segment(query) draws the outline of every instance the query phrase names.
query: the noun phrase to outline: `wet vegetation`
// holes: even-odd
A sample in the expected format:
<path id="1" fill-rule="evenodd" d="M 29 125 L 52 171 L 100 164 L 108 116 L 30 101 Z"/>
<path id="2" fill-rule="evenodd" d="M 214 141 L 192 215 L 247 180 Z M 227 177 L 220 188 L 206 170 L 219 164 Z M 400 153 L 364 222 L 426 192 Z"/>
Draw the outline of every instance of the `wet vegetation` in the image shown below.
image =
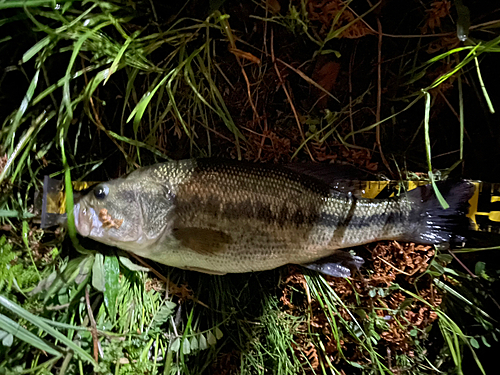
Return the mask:
<path id="1" fill-rule="evenodd" d="M 360 272 L 347 279 L 326 277 L 294 265 L 252 274 L 213 276 L 169 268 L 78 237 L 70 217 L 68 225 L 41 230 L 36 192 L 42 191 L 43 175 L 65 180 L 67 209 L 73 205 L 71 181 L 102 181 L 128 173 L 137 167 L 171 159 L 215 157 L 274 163 L 292 162 L 345 163 L 372 174 L 374 180 L 438 179 L 451 175 L 499 183 L 500 141 L 497 110 L 499 103 L 500 6 L 475 0 L 409 1 L 271 0 L 97 1 L 0 0 L 0 191 L 0 374 L 204 374 L 392 374 L 493 373 L 487 362 L 500 349 L 498 244 L 488 244 L 493 250 L 462 249 L 458 252 L 410 243 L 382 242 L 354 249 L 366 261 Z"/>

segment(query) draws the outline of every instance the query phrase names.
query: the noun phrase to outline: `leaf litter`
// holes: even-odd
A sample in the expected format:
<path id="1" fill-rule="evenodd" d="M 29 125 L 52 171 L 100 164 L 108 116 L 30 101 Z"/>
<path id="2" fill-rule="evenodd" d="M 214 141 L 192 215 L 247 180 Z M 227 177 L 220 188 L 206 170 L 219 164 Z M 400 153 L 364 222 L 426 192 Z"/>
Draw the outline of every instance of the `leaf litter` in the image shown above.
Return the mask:
<path id="1" fill-rule="evenodd" d="M 377 353 L 389 353 L 393 356 L 402 356 L 415 357 L 415 352 L 421 349 L 415 338 L 422 340 L 428 339 L 428 332 L 438 317 L 433 308 L 439 308 L 443 299 L 443 292 L 433 286 L 432 277 L 425 274 L 435 254 L 433 247 L 392 241 L 366 245 L 365 250 L 369 255 L 361 272 L 350 278 L 336 278 L 325 276 L 327 282 L 339 297 L 345 306 L 355 312 L 355 318 L 364 328 L 371 326 L 373 331 L 365 330 L 375 338 Z M 309 361 L 311 366 L 310 374 L 319 369 L 318 353 L 319 345 L 325 349 L 320 352 L 329 357 L 330 363 L 339 364 L 353 361 L 367 365 L 372 361 L 358 342 L 344 332 L 335 339 L 328 314 L 308 288 L 307 283 L 301 268 L 289 266 L 283 279 L 281 301 L 287 313 L 297 316 L 307 315 L 310 310 L 310 326 L 305 322 L 300 326 L 295 338 L 296 350 L 303 362 Z M 335 318 L 337 327 L 343 327 L 344 323 L 350 324 L 354 316 L 344 308 L 339 308 L 339 314 Z M 321 343 L 311 341 L 306 334 L 310 329 L 321 334 Z M 408 288 L 420 296 L 422 300 L 411 298 L 405 294 L 403 288 Z M 346 372 L 348 367 L 341 366 Z"/>

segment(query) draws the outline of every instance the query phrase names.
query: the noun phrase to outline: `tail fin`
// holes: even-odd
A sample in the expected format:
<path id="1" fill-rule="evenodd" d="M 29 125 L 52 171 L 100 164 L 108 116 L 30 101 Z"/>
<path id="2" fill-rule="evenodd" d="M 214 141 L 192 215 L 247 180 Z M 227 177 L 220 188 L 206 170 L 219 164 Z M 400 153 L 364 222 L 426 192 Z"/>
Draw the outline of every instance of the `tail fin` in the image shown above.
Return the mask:
<path id="1" fill-rule="evenodd" d="M 464 180 L 458 181 L 446 181 L 438 182 L 437 186 L 450 208 L 444 209 L 439 202 L 432 185 L 426 185 L 410 191 L 407 194 L 407 198 L 413 201 L 415 207 L 412 216 L 416 222 L 412 227 L 414 228 L 408 240 L 426 244 L 453 243 L 457 244 L 465 242 L 464 234 L 471 229 L 472 224 L 470 219 L 466 215 L 470 206 L 468 202 L 474 192 L 474 185 Z"/>

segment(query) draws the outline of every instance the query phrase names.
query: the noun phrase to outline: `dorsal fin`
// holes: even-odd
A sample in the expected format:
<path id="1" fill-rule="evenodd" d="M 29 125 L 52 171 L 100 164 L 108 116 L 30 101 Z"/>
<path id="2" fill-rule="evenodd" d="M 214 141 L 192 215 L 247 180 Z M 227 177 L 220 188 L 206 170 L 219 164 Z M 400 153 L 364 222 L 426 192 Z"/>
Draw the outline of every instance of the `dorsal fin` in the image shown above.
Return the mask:
<path id="1" fill-rule="evenodd" d="M 362 170 L 351 165 L 338 163 L 324 164 L 309 162 L 303 163 L 291 163 L 283 165 L 283 167 L 294 172 L 312 177 L 329 185 L 333 189 L 346 193 L 350 192 L 356 196 L 361 197 L 363 187 L 361 181 L 372 180 L 377 180 L 376 175 L 370 172 Z"/>

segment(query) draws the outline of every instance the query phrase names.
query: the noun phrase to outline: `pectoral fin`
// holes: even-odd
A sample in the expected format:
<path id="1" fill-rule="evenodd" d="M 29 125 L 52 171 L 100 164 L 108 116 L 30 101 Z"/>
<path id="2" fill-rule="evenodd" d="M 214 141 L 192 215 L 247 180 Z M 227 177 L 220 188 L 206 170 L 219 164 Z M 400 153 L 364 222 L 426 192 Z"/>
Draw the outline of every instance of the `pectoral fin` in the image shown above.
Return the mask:
<path id="1" fill-rule="evenodd" d="M 183 228 L 174 229 L 173 234 L 176 239 L 180 241 L 181 245 L 201 254 L 207 255 L 208 254 L 214 254 L 219 252 L 225 250 L 226 246 L 234 241 L 231 236 L 222 231 L 207 228 L 187 227 Z"/>

